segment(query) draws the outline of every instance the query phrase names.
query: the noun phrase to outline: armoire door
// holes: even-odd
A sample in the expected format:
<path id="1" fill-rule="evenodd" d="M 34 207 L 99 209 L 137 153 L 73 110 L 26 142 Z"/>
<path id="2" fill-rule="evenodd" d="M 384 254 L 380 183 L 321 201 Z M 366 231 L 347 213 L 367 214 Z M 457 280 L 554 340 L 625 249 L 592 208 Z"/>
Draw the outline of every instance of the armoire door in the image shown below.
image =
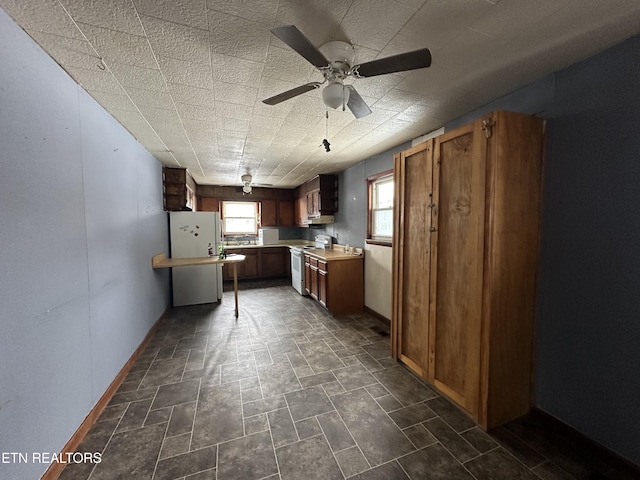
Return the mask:
<path id="1" fill-rule="evenodd" d="M 433 141 L 429 140 L 395 156 L 394 175 L 395 198 L 393 254 L 394 262 L 393 280 L 394 298 L 392 317 L 392 355 L 410 367 L 414 372 L 426 378 L 428 361 L 429 272 L 432 189 L 432 163 Z"/>
<path id="2" fill-rule="evenodd" d="M 435 228 L 431 237 L 429 349 L 429 365 L 428 380 L 449 397 L 475 416 L 479 407 L 480 340 L 482 312 L 485 200 L 485 163 L 486 139 L 477 122 L 438 136 L 435 141 L 433 174 L 434 202 L 432 223 Z"/>

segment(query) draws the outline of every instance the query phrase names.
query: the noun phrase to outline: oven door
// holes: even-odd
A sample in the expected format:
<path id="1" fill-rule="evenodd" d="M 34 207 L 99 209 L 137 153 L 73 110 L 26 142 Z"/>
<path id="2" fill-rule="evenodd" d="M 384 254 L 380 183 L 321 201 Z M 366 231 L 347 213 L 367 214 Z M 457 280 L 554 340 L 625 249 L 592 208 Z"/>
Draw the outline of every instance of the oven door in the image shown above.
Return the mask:
<path id="1" fill-rule="evenodd" d="M 304 274 L 304 259 L 303 250 L 299 248 L 290 248 L 291 258 L 291 265 L 292 285 L 296 291 L 302 295 L 305 295 Z"/>

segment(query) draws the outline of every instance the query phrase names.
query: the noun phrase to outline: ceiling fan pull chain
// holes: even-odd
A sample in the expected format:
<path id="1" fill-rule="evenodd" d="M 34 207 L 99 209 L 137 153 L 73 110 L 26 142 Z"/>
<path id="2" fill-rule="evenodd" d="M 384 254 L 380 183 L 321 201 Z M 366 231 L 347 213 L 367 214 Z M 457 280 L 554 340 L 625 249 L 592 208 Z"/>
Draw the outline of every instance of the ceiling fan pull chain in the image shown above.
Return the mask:
<path id="1" fill-rule="evenodd" d="M 328 123 L 329 113 L 327 108 L 326 112 L 325 129 L 325 138 L 328 138 Z"/>
<path id="2" fill-rule="evenodd" d="M 345 88 L 346 88 L 343 84 L 342 93 L 342 110 L 344 113 L 345 109 Z"/>

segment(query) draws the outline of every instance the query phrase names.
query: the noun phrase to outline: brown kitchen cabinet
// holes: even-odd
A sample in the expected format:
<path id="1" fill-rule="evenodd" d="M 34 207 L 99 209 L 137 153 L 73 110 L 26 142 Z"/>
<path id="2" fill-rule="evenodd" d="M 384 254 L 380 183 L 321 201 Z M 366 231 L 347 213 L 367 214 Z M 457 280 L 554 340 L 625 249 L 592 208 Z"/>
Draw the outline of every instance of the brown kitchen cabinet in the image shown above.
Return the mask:
<path id="1" fill-rule="evenodd" d="M 277 204 L 277 200 L 273 199 L 270 199 L 261 201 L 261 206 L 260 225 L 264 227 L 269 226 L 273 227 L 278 226 Z"/>
<path id="2" fill-rule="evenodd" d="M 328 265 L 326 261 L 322 261 L 318 260 L 317 291 L 317 300 L 323 307 L 327 308 L 327 281 Z"/>
<path id="3" fill-rule="evenodd" d="M 196 198 L 195 199 L 196 184 L 193 178 L 187 169 L 181 168 L 177 168 L 163 167 L 162 173 L 163 177 L 163 205 L 165 211 L 186 211 L 195 210 Z"/>
<path id="4" fill-rule="evenodd" d="M 344 315 L 360 313 L 364 310 L 364 264 L 362 256 L 354 256 L 348 259 L 330 260 L 317 257 L 311 254 L 305 254 L 305 290 L 315 300 L 334 315 Z"/>
<path id="5" fill-rule="evenodd" d="M 314 300 L 318 300 L 318 282 L 317 277 L 318 265 L 318 261 L 316 257 L 309 255 L 305 255 L 305 287 L 306 291 Z"/>
<path id="6" fill-rule="evenodd" d="M 327 215 L 334 215 L 338 209 L 338 181 L 336 175 L 324 175 L 317 175 L 317 176 L 300 186 L 296 190 L 297 194 L 295 206 L 295 217 L 296 225 L 301 226 L 308 226 L 307 220 Z"/>
<path id="7" fill-rule="evenodd" d="M 261 226 L 294 226 L 294 202 L 290 200 L 265 199 L 261 201 Z"/>
<path id="8" fill-rule="evenodd" d="M 299 227 L 308 227 L 308 224 L 304 222 L 308 219 L 307 212 L 307 201 L 306 196 L 296 198 L 295 205 L 295 225 Z"/>
<path id="9" fill-rule="evenodd" d="M 248 248 L 235 248 L 227 250 L 228 254 L 241 254 L 246 256 L 245 261 L 237 264 L 238 279 L 254 279 L 284 277 L 290 276 L 290 256 L 289 247 L 252 247 Z M 223 266 L 223 280 L 233 280 L 233 271 L 232 267 Z"/>
<path id="10" fill-rule="evenodd" d="M 289 275 L 290 267 L 289 247 L 268 247 L 260 249 L 261 253 L 261 278 L 284 277 Z"/>
<path id="11" fill-rule="evenodd" d="M 337 176 L 333 175 L 319 175 L 307 182 L 307 211 L 309 219 L 324 215 L 331 215 L 335 214 L 338 208 L 338 199 Z"/>
<path id="12" fill-rule="evenodd" d="M 307 211 L 307 218 L 315 218 L 321 216 L 320 199 L 320 190 L 314 190 L 314 191 L 307 193 L 306 199 Z"/>
<path id="13" fill-rule="evenodd" d="M 396 155 L 394 170 L 396 188 L 394 214 L 392 338 L 392 354 L 465 410 L 482 428 L 489 429 L 527 413 L 530 409 L 534 303 L 538 244 L 543 134 L 543 121 L 535 117 L 507 112 L 494 112 L 470 124 L 451 131 Z"/>
<path id="14" fill-rule="evenodd" d="M 294 201 L 288 200 L 278 200 L 278 226 L 295 226 L 295 218 L 294 209 L 295 211 Z"/>
<path id="15" fill-rule="evenodd" d="M 255 248 L 246 248 L 244 249 L 234 249 L 228 250 L 228 253 L 233 254 L 245 255 L 245 261 L 237 264 L 237 273 L 238 279 L 249 279 L 258 278 L 259 266 L 259 249 Z M 233 280 L 233 270 L 232 265 L 223 265 L 223 280 Z"/>

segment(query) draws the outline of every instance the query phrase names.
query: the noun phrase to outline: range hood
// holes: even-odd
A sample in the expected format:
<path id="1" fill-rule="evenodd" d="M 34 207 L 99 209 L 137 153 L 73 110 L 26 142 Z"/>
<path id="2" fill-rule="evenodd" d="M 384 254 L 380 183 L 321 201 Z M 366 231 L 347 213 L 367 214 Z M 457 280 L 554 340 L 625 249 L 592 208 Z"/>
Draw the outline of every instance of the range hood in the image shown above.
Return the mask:
<path id="1" fill-rule="evenodd" d="M 309 218 L 306 219 L 302 222 L 307 225 L 322 224 L 333 224 L 334 222 L 334 216 L 332 215 L 322 215 L 317 217 Z"/>

